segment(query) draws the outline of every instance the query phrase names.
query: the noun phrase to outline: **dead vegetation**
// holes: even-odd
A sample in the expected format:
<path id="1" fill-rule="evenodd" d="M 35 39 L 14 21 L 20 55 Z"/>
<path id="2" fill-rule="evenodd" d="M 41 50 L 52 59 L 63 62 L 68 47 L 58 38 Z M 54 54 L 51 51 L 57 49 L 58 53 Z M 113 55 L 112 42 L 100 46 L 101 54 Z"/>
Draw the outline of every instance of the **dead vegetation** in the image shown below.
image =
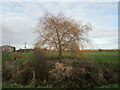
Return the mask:
<path id="1" fill-rule="evenodd" d="M 120 71 L 118 68 L 114 68 L 112 69 L 108 67 L 109 68 L 104 68 L 104 69 L 99 66 L 97 66 L 96 62 L 79 60 L 72 59 L 68 58 L 59 60 L 52 60 L 46 59 L 42 57 L 41 58 L 36 56 L 37 59 L 35 60 L 40 60 L 40 61 L 36 61 L 32 59 L 30 60 L 28 60 L 21 65 L 16 67 L 12 63 L 9 65 L 6 63 L 3 76 L 4 77 L 4 81 L 7 81 L 11 83 L 16 83 L 22 85 L 31 85 L 36 87 L 37 86 L 48 86 L 56 88 L 93 88 L 97 86 L 108 85 L 106 84 L 118 82 L 120 81 L 120 77 L 119 75 Z M 42 55 L 41 52 L 39 51 L 39 55 Z M 36 52 L 37 52 L 38 55 L 38 49 Z M 43 60 L 45 60 L 46 61 L 41 61 Z M 9 67 L 7 68 L 8 65 Z"/>
<path id="2" fill-rule="evenodd" d="M 54 87 L 61 88 L 94 88 L 92 87 L 98 86 L 105 85 L 109 83 L 118 82 L 119 76 L 118 72 L 115 72 L 112 70 L 108 69 L 103 69 L 98 66 L 96 66 L 95 62 L 84 61 L 75 62 L 78 64 L 73 66 L 69 65 L 71 64 L 66 64 L 62 62 L 57 62 L 54 64 L 54 68 L 49 71 L 50 84 Z M 107 72 L 106 74 L 105 71 L 107 70 L 110 70 L 108 71 Z M 71 63 L 75 63 L 73 60 Z M 115 73 L 113 74 L 112 74 L 113 72 Z M 113 79 L 114 77 L 114 81 Z"/>

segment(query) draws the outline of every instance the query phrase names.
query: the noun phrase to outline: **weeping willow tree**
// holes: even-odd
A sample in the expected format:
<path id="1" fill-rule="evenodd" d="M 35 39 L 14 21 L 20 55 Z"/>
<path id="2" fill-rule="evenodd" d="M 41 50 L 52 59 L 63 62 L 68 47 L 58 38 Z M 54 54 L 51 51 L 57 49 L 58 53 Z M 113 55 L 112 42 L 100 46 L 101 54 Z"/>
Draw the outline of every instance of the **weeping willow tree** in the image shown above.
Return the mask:
<path id="1" fill-rule="evenodd" d="M 47 48 L 57 50 L 59 54 L 59 58 L 63 57 L 62 56 L 63 51 L 66 50 L 79 50 L 81 48 L 85 48 L 83 47 L 87 46 L 85 45 L 90 43 L 90 40 L 87 38 L 88 32 L 92 30 L 92 28 L 91 24 L 88 24 L 84 25 L 78 22 L 73 19 L 69 18 L 65 16 L 61 13 L 59 13 L 56 15 L 51 14 L 47 12 L 45 12 L 45 14 L 40 19 L 38 25 L 36 29 L 36 31 L 38 34 L 37 41 L 37 45 L 39 45 L 43 48 Z"/>

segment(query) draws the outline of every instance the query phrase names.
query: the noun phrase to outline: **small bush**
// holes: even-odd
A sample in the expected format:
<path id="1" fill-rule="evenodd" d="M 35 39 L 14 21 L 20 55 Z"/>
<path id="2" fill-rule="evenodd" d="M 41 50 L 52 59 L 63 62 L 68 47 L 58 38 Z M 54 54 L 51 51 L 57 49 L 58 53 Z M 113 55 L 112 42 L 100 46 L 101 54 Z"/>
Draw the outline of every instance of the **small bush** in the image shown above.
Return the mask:
<path id="1" fill-rule="evenodd" d="M 11 53 L 6 53 L 2 54 L 2 76 L 3 80 L 2 78 L 3 82 L 5 81 L 9 81 L 10 80 L 12 75 L 11 76 L 11 72 L 14 66 L 15 62 L 16 61 L 12 60 L 11 55 Z"/>
<path id="2" fill-rule="evenodd" d="M 33 72 L 34 70 L 33 80 L 32 84 L 35 86 L 41 85 L 42 84 L 43 86 L 48 77 L 48 66 L 46 62 L 46 50 L 45 49 L 41 49 L 41 48 L 36 47 L 35 46 L 34 53 L 31 63 L 32 61 Z"/>
<path id="3" fill-rule="evenodd" d="M 33 68 L 31 67 L 30 66 L 28 62 L 27 63 L 22 65 L 18 67 L 13 67 L 15 68 L 11 71 L 12 77 L 11 82 L 13 83 L 17 83 L 21 85 L 29 85 L 33 78 Z"/>
<path id="4" fill-rule="evenodd" d="M 2 74 L 3 80 L 2 78 L 3 82 L 5 81 L 9 81 L 11 78 L 11 74 L 12 66 L 11 62 L 6 62 L 2 65 L 3 71 L 2 69 Z"/>

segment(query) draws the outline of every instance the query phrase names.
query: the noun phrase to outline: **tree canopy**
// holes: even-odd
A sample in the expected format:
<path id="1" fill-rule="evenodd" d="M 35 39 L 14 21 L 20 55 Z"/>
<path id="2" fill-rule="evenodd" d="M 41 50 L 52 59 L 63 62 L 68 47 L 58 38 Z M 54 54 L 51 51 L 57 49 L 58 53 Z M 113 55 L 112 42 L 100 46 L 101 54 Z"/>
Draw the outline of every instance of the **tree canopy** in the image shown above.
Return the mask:
<path id="1" fill-rule="evenodd" d="M 69 18 L 65 16 L 61 13 L 59 13 L 56 15 L 51 14 L 47 12 L 43 15 L 44 16 L 40 18 L 36 31 L 38 34 L 38 40 L 36 44 L 38 44 L 40 47 L 45 48 L 54 49 L 58 51 L 59 55 L 60 58 L 62 55 L 62 51 L 67 50 L 84 48 L 84 47 L 87 43 L 88 45 L 90 41 L 87 37 L 87 36 L 88 31 L 92 30 L 92 28 L 91 24 L 88 24 L 84 25 L 78 22 L 73 19 Z"/>

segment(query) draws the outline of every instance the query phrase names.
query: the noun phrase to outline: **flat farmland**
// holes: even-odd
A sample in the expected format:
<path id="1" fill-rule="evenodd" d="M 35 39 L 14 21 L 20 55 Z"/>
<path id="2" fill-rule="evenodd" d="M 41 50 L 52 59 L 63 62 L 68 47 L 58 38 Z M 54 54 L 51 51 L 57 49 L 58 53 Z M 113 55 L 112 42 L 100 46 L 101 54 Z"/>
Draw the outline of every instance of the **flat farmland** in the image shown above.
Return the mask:
<path id="1" fill-rule="evenodd" d="M 72 54 L 72 53 L 66 51 L 64 52 L 63 53 L 63 57 L 68 58 L 75 58 L 78 60 L 89 60 L 97 62 L 107 62 L 112 64 L 116 64 L 120 63 L 119 59 L 118 61 L 118 56 L 119 52 L 115 52 L 114 50 L 114 52 L 110 51 L 82 51 L 82 55 L 81 55 L 77 57 L 76 57 L 73 55 Z M 23 57 L 17 60 L 21 63 L 25 61 L 30 59 L 33 55 L 33 53 L 31 52 L 14 52 L 10 54 L 13 55 L 20 55 Z M 58 56 L 57 52 L 53 51 L 50 51 L 48 55 L 46 56 L 49 58 L 54 59 L 58 58 Z M 5 61 L 8 57 L 8 53 L 4 53 L 6 54 L 3 54 L 3 61 L 5 58 Z"/>

